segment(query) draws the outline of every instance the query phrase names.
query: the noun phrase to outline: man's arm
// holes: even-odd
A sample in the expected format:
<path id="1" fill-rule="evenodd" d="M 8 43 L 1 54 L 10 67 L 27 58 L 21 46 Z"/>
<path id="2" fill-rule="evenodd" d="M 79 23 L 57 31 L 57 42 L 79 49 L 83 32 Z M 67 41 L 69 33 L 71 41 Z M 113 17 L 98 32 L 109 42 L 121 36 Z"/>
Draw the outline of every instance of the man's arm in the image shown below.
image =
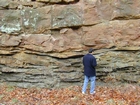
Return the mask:
<path id="1" fill-rule="evenodd" d="M 93 59 L 92 65 L 93 67 L 97 66 L 96 58 L 94 56 Z"/>

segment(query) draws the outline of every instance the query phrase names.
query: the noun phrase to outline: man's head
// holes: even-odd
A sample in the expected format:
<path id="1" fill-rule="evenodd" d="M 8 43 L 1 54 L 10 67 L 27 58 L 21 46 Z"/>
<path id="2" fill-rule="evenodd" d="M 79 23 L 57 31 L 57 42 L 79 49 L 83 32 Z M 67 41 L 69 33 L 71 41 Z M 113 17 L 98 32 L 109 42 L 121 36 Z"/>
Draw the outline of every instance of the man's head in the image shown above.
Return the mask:
<path id="1" fill-rule="evenodd" d="M 94 51 L 93 48 L 91 48 L 87 51 L 90 53 L 92 53 Z"/>

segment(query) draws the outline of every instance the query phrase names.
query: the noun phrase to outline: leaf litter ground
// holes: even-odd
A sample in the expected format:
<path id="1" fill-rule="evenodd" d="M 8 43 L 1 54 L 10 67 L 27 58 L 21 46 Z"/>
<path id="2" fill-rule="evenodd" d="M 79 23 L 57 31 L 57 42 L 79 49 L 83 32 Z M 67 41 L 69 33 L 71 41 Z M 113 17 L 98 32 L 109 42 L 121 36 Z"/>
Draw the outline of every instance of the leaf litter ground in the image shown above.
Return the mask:
<path id="1" fill-rule="evenodd" d="M 82 94 L 81 91 L 81 87 L 79 86 L 73 86 L 65 88 L 57 89 L 36 88 L 23 88 L 8 86 L 4 85 L 0 86 L 0 105 L 140 105 L 140 87 L 135 85 L 130 84 L 124 85 L 123 85 L 115 87 L 97 86 L 96 88 L 96 92 L 93 96 L 88 93 L 89 89 L 88 91 L 87 89 L 87 94 Z"/>

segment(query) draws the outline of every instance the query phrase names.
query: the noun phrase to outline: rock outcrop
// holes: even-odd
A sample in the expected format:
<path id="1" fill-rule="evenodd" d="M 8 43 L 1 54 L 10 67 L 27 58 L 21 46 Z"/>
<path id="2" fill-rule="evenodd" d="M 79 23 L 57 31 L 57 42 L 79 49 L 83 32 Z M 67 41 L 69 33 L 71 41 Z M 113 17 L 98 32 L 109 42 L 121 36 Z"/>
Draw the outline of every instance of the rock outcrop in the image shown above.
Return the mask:
<path id="1" fill-rule="evenodd" d="M 57 88 L 66 86 L 71 85 L 80 85 L 83 81 L 83 71 L 82 58 L 87 52 L 88 48 L 93 47 L 95 50 L 94 54 L 97 59 L 98 64 L 97 68 L 97 81 L 113 81 L 128 82 L 140 84 L 140 0 L 1 0 L 0 3 L 0 83 L 7 83 L 23 87 L 32 87 L 34 86 L 52 88 Z"/>

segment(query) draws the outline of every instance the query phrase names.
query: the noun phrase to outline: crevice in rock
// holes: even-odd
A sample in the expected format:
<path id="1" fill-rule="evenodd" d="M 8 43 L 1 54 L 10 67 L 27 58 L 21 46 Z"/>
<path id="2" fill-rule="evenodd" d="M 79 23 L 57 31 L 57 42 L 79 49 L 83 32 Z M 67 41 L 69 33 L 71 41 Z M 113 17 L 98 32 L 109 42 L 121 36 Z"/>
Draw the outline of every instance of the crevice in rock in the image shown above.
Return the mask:
<path id="1" fill-rule="evenodd" d="M 140 17 L 135 17 L 131 16 L 133 17 L 129 16 L 127 17 L 116 17 L 111 20 L 111 21 L 118 20 L 131 20 L 132 18 L 132 20 L 136 19 L 140 19 Z"/>
<path id="2" fill-rule="evenodd" d="M 66 5 L 75 4 L 79 2 L 81 0 L 76 0 L 69 2 L 67 2 L 63 0 L 61 2 L 55 3 L 51 3 L 49 4 L 53 4 Z"/>

